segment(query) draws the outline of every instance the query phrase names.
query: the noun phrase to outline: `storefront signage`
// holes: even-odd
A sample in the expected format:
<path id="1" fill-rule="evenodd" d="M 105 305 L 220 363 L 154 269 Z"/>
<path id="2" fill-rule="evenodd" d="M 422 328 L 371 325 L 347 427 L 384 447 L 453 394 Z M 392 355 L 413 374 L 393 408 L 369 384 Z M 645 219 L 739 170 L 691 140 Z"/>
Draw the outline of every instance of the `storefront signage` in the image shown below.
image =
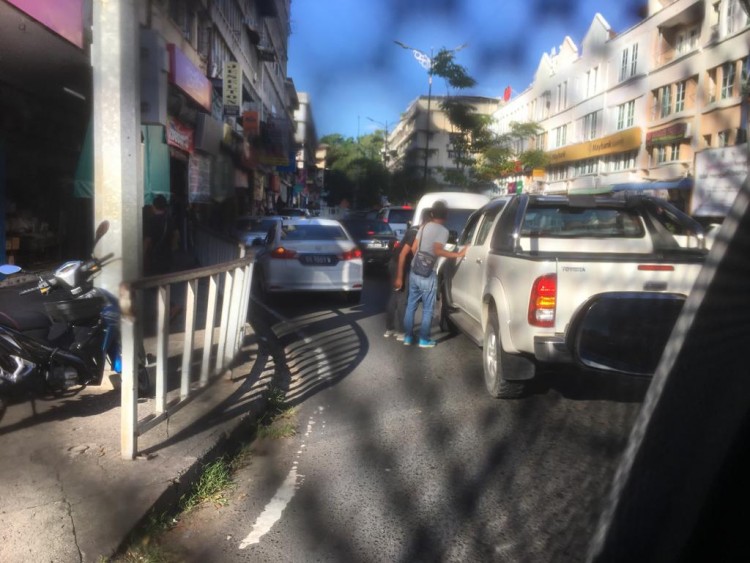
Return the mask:
<path id="1" fill-rule="evenodd" d="M 647 145 L 668 143 L 677 140 L 682 139 L 686 136 L 687 127 L 687 123 L 678 123 L 671 126 L 647 133 L 646 140 Z"/>
<path id="2" fill-rule="evenodd" d="M 252 139 L 257 138 L 260 134 L 260 127 L 259 112 L 255 111 L 245 111 L 242 115 L 242 121 L 244 136 L 248 139 Z"/>
<path id="3" fill-rule="evenodd" d="M 223 75 L 223 95 L 224 113 L 228 116 L 238 116 L 241 104 L 242 78 L 242 71 L 239 62 L 229 61 L 224 64 Z"/>
<path id="4" fill-rule="evenodd" d="M 611 135 L 597 139 L 564 147 L 547 153 L 551 165 L 579 160 L 634 150 L 640 147 L 642 136 L 641 128 L 635 127 L 630 129 Z"/>
<path id="5" fill-rule="evenodd" d="M 194 145 L 194 133 L 192 129 L 186 125 L 169 116 L 166 131 L 167 144 L 185 151 L 189 153 L 193 153 Z"/>
<path id="6" fill-rule="evenodd" d="M 195 102 L 209 112 L 211 111 L 212 93 L 212 86 L 210 81 L 199 68 L 197 68 L 183 52 L 175 44 L 168 44 L 167 47 L 169 54 L 170 67 L 169 72 L 169 81 L 179 88 Z"/>
<path id="7" fill-rule="evenodd" d="M 695 158 L 695 178 L 693 194 L 691 199 L 690 214 L 694 216 L 726 216 L 734 202 L 739 191 L 748 174 L 748 156 L 746 144 L 735 146 L 704 150 L 698 153 Z"/>
<path id="8" fill-rule="evenodd" d="M 83 0 L 58 0 L 54 2 L 34 0 L 8 0 L 10 4 L 17 8 L 79 48 L 83 48 L 84 44 L 83 37 Z"/>

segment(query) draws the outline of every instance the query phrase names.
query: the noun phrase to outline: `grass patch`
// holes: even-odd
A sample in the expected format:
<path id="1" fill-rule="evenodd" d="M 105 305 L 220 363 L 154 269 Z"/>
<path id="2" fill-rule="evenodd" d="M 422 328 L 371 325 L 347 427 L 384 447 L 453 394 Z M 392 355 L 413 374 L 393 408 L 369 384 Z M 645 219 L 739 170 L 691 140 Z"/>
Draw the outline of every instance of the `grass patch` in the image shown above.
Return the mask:
<path id="1" fill-rule="evenodd" d="M 268 438 L 275 439 L 293 437 L 297 432 L 297 426 L 296 409 L 292 407 L 287 407 L 284 390 L 276 388 L 270 388 L 267 397 L 267 406 L 266 411 L 258 421 L 256 432 L 257 438 Z"/>
<path id="2" fill-rule="evenodd" d="M 251 455 L 251 444 L 246 444 L 232 457 L 224 456 L 204 466 L 201 475 L 190 491 L 181 497 L 174 511 L 163 513 L 151 513 L 144 524 L 131 535 L 130 543 L 125 552 L 109 561 L 113 563 L 175 563 L 178 559 L 159 544 L 159 537 L 177 523 L 181 514 L 185 514 L 204 503 L 210 503 L 216 506 L 224 506 L 228 504 L 227 492 L 233 487 L 233 473 L 247 464 Z M 297 433 L 296 409 L 287 406 L 284 391 L 277 388 L 270 388 L 267 393 L 266 411 L 258 420 L 255 435 L 259 438 L 285 438 L 293 436 Z"/>
<path id="3" fill-rule="evenodd" d="M 183 496 L 180 502 L 180 507 L 182 512 L 188 512 L 203 503 L 211 503 L 217 506 L 223 506 L 227 504 L 226 492 L 233 484 L 232 477 L 231 462 L 224 457 L 222 457 L 205 466 L 202 474 L 190 493 Z"/>

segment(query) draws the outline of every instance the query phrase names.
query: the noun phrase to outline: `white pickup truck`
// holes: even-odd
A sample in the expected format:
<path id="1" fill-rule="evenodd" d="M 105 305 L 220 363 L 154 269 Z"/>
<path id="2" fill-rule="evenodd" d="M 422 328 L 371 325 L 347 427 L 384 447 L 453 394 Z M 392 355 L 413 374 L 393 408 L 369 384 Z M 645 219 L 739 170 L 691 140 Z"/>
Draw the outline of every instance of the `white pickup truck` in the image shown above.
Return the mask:
<path id="1" fill-rule="evenodd" d="M 538 363 L 575 363 L 589 368 L 647 376 L 653 374 L 667 339 L 706 256 L 702 226 L 664 200 L 643 196 L 620 198 L 593 196 L 548 196 L 526 194 L 496 199 L 472 214 L 458 240 L 459 246 L 470 244 L 466 257 L 445 264 L 441 281 L 441 325 L 445 328 L 457 327 L 483 348 L 485 383 L 492 397 L 514 398 L 523 394 L 525 381 L 534 377 Z M 682 246 L 679 241 L 688 238 L 698 241 L 698 248 Z"/>

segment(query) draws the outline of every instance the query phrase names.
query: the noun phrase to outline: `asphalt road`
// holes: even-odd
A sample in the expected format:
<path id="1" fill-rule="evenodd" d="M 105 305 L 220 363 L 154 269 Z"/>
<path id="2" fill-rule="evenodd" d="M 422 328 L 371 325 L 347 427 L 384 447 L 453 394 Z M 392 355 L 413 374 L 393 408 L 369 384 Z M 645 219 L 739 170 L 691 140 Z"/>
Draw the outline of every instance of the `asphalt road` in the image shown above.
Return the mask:
<path id="1" fill-rule="evenodd" d="M 272 561 L 277 562 L 342 561 L 581 561 L 609 487 L 611 478 L 646 389 L 644 382 L 557 370 L 542 373 L 524 400 L 502 401 L 491 399 L 484 389 L 480 349 L 463 336 L 438 335 L 438 347 L 426 351 L 384 338 L 384 305 L 389 291 L 383 278 L 367 278 L 362 304 L 352 307 L 339 297 L 302 296 L 275 300 L 269 308 L 255 303 L 254 326 L 265 342 L 263 360 L 296 409 L 297 436 L 256 441 L 225 506 L 205 506 L 187 516 L 161 540 L 179 561 Z"/>

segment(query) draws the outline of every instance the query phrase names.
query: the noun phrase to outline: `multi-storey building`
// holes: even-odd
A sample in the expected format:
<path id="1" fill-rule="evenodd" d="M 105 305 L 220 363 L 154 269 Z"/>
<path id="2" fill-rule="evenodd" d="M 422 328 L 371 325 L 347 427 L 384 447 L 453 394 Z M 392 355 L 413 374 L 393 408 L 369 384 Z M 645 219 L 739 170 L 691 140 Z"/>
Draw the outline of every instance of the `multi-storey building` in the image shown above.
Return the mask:
<path id="1" fill-rule="evenodd" d="M 449 189 L 456 186 L 451 186 L 445 178 L 445 171 L 455 167 L 455 147 L 452 136 L 458 134 L 441 108 L 441 102 L 446 98 L 439 96 L 421 96 L 412 102 L 397 124 L 388 136 L 389 153 L 393 156 L 388 162 L 389 170 L 406 169 L 411 171 L 415 178 L 421 178 L 425 185 L 440 189 Z M 483 115 L 491 115 L 498 109 L 500 99 L 474 96 L 455 96 L 454 99 L 461 101 L 474 107 L 476 112 Z"/>
<path id="2" fill-rule="evenodd" d="M 536 121 L 545 132 L 527 143 L 546 150 L 551 162 L 543 173 L 505 178 L 498 182 L 501 191 L 510 191 L 521 181 L 527 190 L 550 193 L 574 193 L 645 188 L 679 203 L 695 215 L 720 215 L 725 213 L 747 171 L 746 130 L 747 93 L 741 90 L 746 83 L 750 40 L 747 16 L 737 0 L 650 0 L 648 17 L 624 32 L 616 35 L 603 17 L 597 13 L 579 49 L 568 36 L 558 50 L 543 54 L 531 87 L 499 108 L 495 115 L 497 131 L 504 132 L 512 121 Z"/>
<path id="3" fill-rule="evenodd" d="M 123 50 L 123 58 L 138 58 L 139 75 L 131 78 L 140 85 L 140 114 L 143 161 L 143 204 L 149 204 L 154 195 L 162 192 L 184 211 L 189 204 L 201 220 L 213 219 L 216 227 L 231 223 L 231 214 L 258 212 L 277 201 L 292 199 L 297 178 L 294 113 L 299 103 L 294 85 L 287 75 L 288 43 L 290 32 L 290 0 L 136 0 L 130 8 L 138 37 Z M 0 51 L 14 56 L 0 58 L 0 159 L 9 165 L 0 168 L 0 213 L 10 225 L 11 215 L 24 214 L 36 230 L 21 235 L 19 248 L 10 249 L 22 255 L 26 238 L 35 244 L 22 259 L 27 265 L 42 252 L 63 250 L 70 258 L 87 251 L 92 226 L 93 150 L 91 122 L 95 107 L 92 80 L 92 37 L 96 36 L 91 0 L 74 0 L 61 4 L 0 0 Z M 48 251 L 38 243 L 42 239 L 58 246 Z"/>

